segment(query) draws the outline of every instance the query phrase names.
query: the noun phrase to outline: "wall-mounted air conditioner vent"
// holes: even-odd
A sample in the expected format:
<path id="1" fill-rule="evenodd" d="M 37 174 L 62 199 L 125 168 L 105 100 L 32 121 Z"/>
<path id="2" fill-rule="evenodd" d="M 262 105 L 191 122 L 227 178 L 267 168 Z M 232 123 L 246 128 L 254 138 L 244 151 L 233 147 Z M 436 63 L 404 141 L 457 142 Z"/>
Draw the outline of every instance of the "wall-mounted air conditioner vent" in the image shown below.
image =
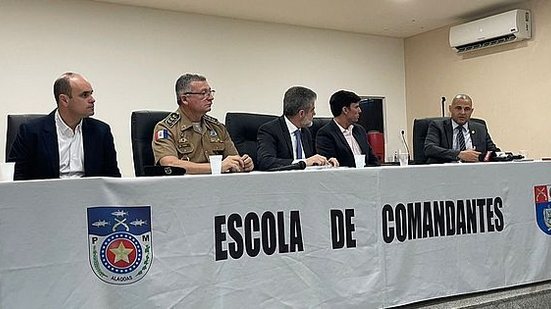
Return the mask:
<path id="1" fill-rule="evenodd" d="M 464 24 L 454 26 L 450 28 L 449 39 L 450 46 L 460 53 L 522 40 L 531 38 L 531 20 L 530 11 L 526 10 L 517 9 Z"/>

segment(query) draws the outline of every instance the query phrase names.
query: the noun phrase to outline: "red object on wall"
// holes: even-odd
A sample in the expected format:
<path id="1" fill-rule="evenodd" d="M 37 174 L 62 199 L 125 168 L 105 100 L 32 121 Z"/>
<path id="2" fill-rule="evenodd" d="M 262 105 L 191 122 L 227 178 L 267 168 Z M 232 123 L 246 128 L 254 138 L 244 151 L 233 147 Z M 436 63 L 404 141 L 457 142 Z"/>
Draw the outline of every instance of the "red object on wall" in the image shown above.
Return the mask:
<path id="1" fill-rule="evenodd" d="M 384 137 L 383 133 L 378 131 L 372 130 L 367 133 L 367 135 L 368 141 L 375 155 L 379 160 L 379 162 L 385 162 L 384 160 L 385 156 L 384 145 Z"/>

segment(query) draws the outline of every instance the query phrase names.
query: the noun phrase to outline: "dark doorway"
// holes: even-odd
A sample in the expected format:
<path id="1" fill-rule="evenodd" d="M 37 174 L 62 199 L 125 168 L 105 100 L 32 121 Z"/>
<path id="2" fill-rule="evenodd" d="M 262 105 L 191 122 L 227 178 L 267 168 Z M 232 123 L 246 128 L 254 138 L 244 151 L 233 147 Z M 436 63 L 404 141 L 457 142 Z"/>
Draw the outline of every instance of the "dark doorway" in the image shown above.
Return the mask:
<path id="1" fill-rule="evenodd" d="M 366 129 L 370 145 L 381 163 L 385 161 L 384 123 L 383 110 L 383 106 L 384 98 L 382 97 L 361 96 L 360 107 L 362 111 L 358 123 Z"/>

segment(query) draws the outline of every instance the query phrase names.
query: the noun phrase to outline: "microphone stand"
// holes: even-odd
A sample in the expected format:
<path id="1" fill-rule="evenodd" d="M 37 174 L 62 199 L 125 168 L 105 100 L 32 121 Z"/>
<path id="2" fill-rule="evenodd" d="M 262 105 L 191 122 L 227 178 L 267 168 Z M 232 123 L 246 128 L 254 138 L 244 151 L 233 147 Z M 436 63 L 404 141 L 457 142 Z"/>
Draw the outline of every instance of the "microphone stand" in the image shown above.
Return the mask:
<path id="1" fill-rule="evenodd" d="M 446 99 L 443 95 L 441 98 L 441 107 L 442 117 L 445 117 L 445 103 Z"/>
<path id="2" fill-rule="evenodd" d="M 405 131 L 403 130 L 401 130 L 401 133 L 402 141 L 406 149 L 408 156 L 408 161 L 410 161 L 410 153 L 408 145 L 405 138 Z"/>

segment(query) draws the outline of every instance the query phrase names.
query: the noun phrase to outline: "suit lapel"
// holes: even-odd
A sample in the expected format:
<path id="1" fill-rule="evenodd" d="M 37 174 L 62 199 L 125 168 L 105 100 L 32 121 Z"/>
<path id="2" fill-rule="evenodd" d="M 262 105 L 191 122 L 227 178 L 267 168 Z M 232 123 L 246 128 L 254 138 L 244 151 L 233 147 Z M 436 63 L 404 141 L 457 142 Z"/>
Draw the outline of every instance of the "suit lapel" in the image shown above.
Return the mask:
<path id="1" fill-rule="evenodd" d="M 83 141 L 84 161 L 84 172 L 86 176 L 88 171 L 94 170 L 89 165 L 95 160 L 89 160 L 88 157 L 94 157 L 95 150 L 94 139 L 95 139 L 89 127 L 89 122 L 88 124 L 87 118 L 84 118 L 82 124 L 82 137 Z M 96 158 L 97 161 L 100 158 Z"/>
<path id="2" fill-rule="evenodd" d="M 332 121 L 332 124 L 334 128 L 334 132 L 337 136 L 337 139 L 341 142 L 339 143 L 343 144 L 348 153 L 353 156 L 353 153 L 339 126 L 335 121 Z M 354 135 L 354 131 L 353 129 L 353 133 Z"/>
<path id="3" fill-rule="evenodd" d="M 42 140 L 46 154 L 47 158 L 42 158 L 49 163 L 47 163 L 50 170 L 51 174 L 56 176 L 56 178 L 59 177 L 59 153 L 57 137 L 57 133 L 55 121 L 55 111 L 48 115 L 48 120 L 43 129 Z"/>
<path id="4" fill-rule="evenodd" d="M 287 152 L 291 159 L 294 158 L 294 150 L 292 146 L 291 138 L 289 132 L 289 130 L 286 124 L 285 118 L 284 117 L 286 116 L 281 116 L 279 119 L 281 130 L 282 137 L 285 142 L 285 146 L 287 147 Z"/>
<path id="5" fill-rule="evenodd" d="M 314 155 L 315 154 L 315 150 L 313 149 L 311 132 L 308 128 L 304 128 L 301 130 L 302 134 L 302 144 L 306 159 L 307 158 Z"/>
<path id="6" fill-rule="evenodd" d="M 446 141 L 447 145 L 443 145 L 445 146 L 449 149 L 453 149 L 453 131 L 451 119 L 448 119 L 444 121 L 444 133 L 445 131 Z"/>
<path id="7" fill-rule="evenodd" d="M 469 129 L 469 133 L 471 137 L 471 140 L 473 148 L 479 150 L 477 149 L 481 149 L 481 144 L 479 141 L 479 137 L 480 135 L 477 129 L 476 131 L 476 125 L 474 125 L 472 124 L 474 123 L 469 121 L 468 125 Z"/>
<path id="8" fill-rule="evenodd" d="M 369 154 L 369 147 L 367 143 L 366 142 L 366 137 L 364 136 L 362 136 L 362 134 L 359 129 L 355 126 L 353 128 L 352 134 L 359 146 L 362 151 L 362 153 L 367 154 L 365 155 Z"/>

